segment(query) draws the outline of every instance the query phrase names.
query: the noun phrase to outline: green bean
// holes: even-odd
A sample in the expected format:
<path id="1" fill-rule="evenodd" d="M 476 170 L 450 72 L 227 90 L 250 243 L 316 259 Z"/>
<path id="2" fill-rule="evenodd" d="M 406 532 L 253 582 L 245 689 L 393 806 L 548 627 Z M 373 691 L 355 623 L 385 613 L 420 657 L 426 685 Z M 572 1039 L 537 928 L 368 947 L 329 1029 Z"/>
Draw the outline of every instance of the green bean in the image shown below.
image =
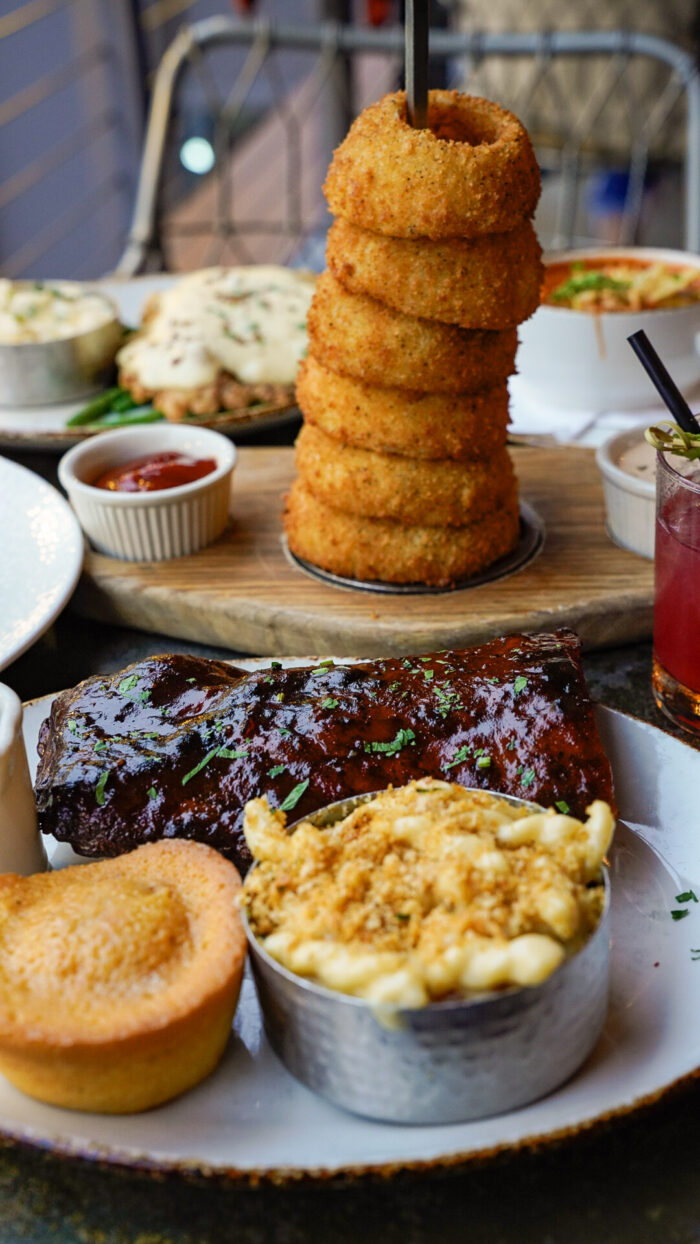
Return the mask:
<path id="1" fill-rule="evenodd" d="M 137 404 L 128 391 L 122 390 L 113 401 L 111 408 L 114 411 L 127 411 L 136 408 Z"/>
<path id="2" fill-rule="evenodd" d="M 163 420 L 165 416 L 151 406 L 145 406 L 135 407 L 126 411 L 110 411 L 88 425 L 83 425 L 90 431 L 97 431 L 103 429 L 123 427 L 135 424 L 146 423 Z"/>
<path id="3" fill-rule="evenodd" d="M 93 422 L 97 417 L 110 411 L 116 398 L 124 391 L 118 387 L 114 387 L 97 396 L 68 420 L 66 426 L 71 427 L 81 426 Z"/>

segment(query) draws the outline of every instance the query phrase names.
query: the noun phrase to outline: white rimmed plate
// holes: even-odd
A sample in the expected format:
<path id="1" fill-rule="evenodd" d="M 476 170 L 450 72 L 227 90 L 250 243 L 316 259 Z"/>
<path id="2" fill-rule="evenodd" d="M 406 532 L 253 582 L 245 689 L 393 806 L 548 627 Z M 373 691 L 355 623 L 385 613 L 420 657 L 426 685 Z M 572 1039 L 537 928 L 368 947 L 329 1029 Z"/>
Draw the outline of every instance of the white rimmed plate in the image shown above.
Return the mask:
<path id="1" fill-rule="evenodd" d="M 177 1101 L 144 1115 L 117 1117 L 83 1115 L 47 1107 L 24 1096 L 0 1079 L 0 1133 L 102 1162 L 168 1170 L 195 1169 L 207 1174 L 284 1179 L 302 1175 L 397 1170 L 414 1165 L 437 1166 L 473 1159 L 496 1149 L 518 1147 L 580 1130 L 656 1098 L 700 1067 L 700 1008 L 695 948 L 700 947 L 700 904 L 675 897 L 691 889 L 700 897 L 700 845 L 696 794 L 700 780 L 700 752 L 649 725 L 601 707 L 597 719 L 614 772 L 621 817 L 612 857 L 612 996 L 605 1033 L 585 1067 L 561 1090 L 525 1109 L 472 1123 L 446 1126 L 409 1127 L 372 1123 L 337 1110 L 296 1083 L 278 1063 L 263 1036 L 252 982 L 246 978 L 229 1048 L 220 1068 L 201 1086 Z M 49 698 L 27 706 L 24 733 L 30 755 L 34 755 L 38 728 L 50 705 Z M 57 847 L 54 863 L 68 863 L 69 850 Z M 687 909 L 688 916 L 674 921 L 671 911 Z M 240 661 L 239 666 L 253 668 L 266 662 Z"/>
<path id="2" fill-rule="evenodd" d="M 79 428 L 66 428 L 67 421 L 86 404 L 86 398 L 74 402 L 22 408 L 0 405 L 0 448 L 35 451 L 39 450 L 61 452 L 94 434 Z M 121 280 L 104 280 L 90 282 L 91 286 L 99 289 L 112 298 L 119 308 L 120 318 L 125 325 L 135 327 L 140 323 L 142 307 L 151 294 L 168 288 L 180 277 L 176 274 L 156 274 Z M 262 429 L 271 430 L 299 416 L 296 406 L 292 403 L 288 408 L 270 407 L 251 408 L 245 412 L 227 417 L 223 414 L 197 419 L 197 426 L 210 427 L 229 434 Z"/>
<path id="3" fill-rule="evenodd" d="M 0 457 L 0 669 L 4 668 L 25 651 L 52 623 L 71 596 L 81 571 L 84 546 L 82 532 L 74 514 L 59 492 L 33 472 Z"/>

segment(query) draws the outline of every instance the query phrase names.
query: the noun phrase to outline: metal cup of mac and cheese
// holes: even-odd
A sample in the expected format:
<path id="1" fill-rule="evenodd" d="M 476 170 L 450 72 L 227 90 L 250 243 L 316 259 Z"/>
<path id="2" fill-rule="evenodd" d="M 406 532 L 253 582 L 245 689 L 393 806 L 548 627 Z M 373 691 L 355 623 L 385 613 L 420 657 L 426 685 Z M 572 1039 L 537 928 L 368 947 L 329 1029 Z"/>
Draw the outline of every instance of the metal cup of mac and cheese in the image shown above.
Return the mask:
<path id="1" fill-rule="evenodd" d="M 398 790 L 372 793 L 332 804 L 287 830 L 284 815 L 256 799 L 246 809 L 245 834 L 256 862 L 244 882 L 243 913 L 265 1031 L 273 1050 L 295 1078 L 336 1105 L 362 1116 L 393 1123 L 432 1124 L 466 1121 L 517 1109 L 555 1090 L 582 1066 L 600 1036 L 607 1012 L 609 967 L 609 884 L 604 859 L 615 825 L 609 805 L 595 801 L 584 823 L 571 816 L 565 803 L 547 811 L 526 801 L 425 778 Z"/>

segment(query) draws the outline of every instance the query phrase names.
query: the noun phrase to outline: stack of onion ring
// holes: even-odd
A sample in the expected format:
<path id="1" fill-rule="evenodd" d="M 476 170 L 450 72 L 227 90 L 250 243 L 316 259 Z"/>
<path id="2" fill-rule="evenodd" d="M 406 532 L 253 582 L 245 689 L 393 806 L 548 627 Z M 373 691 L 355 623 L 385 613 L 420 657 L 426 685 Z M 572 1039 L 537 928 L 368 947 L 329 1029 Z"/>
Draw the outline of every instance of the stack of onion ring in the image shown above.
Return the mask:
<path id="1" fill-rule="evenodd" d="M 328 271 L 319 279 L 308 319 L 309 356 L 300 369 L 296 394 L 305 422 L 295 451 L 298 476 L 287 499 L 285 526 L 290 550 L 304 559 L 334 573 L 356 579 L 446 585 L 478 572 L 514 549 L 519 531 L 517 483 L 505 446 L 508 414 L 507 381 L 514 368 L 518 324 L 538 306 L 542 274 L 540 249 L 531 221 L 539 193 L 539 173 L 528 135 L 516 117 L 491 102 L 449 91 L 432 91 L 429 97 L 429 128 L 417 131 L 408 124 L 404 93 L 386 96 L 360 115 L 334 156 L 323 191 L 336 218 L 328 237 Z"/>

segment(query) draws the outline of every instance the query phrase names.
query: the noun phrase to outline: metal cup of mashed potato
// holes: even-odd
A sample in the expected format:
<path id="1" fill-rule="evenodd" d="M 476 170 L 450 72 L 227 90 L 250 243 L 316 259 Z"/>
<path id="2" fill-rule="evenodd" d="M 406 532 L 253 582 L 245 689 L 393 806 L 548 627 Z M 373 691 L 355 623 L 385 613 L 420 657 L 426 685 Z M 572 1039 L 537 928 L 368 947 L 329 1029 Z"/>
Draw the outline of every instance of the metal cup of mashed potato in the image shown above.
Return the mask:
<path id="1" fill-rule="evenodd" d="M 23 318 L 22 313 L 0 306 L 0 405 L 22 407 L 55 404 L 85 397 L 100 390 L 111 379 L 116 354 L 123 341 L 124 332 L 114 303 L 99 291 L 70 282 L 17 282 L 1 281 L 0 294 L 10 285 L 13 296 L 24 295 L 27 300 L 27 314 Z M 31 292 L 59 291 L 57 297 L 65 303 L 82 303 L 85 312 L 74 323 L 57 321 L 54 337 L 49 322 L 42 325 L 41 336 L 35 330 L 37 314 L 32 315 Z M 4 319 L 13 333 L 2 332 Z"/>
<path id="2" fill-rule="evenodd" d="M 420 1008 L 375 1006 L 363 999 L 331 990 L 288 970 L 269 955 L 253 933 L 244 914 L 252 967 L 267 1037 L 281 1062 L 300 1082 L 338 1106 L 356 1114 L 389 1123 L 440 1124 L 463 1122 L 518 1109 L 554 1091 L 577 1071 L 594 1048 L 604 1025 L 608 1003 L 610 924 L 610 893 L 607 872 L 603 870 L 605 898 L 599 922 L 583 946 L 538 986 L 514 987 L 469 998 L 433 1001 Z M 360 804 L 376 798 L 377 792 L 331 804 L 305 819 L 323 828 L 348 815 Z M 536 804 L 500 793 L 497 797 L 532 811 L 540 811 Z"/>

